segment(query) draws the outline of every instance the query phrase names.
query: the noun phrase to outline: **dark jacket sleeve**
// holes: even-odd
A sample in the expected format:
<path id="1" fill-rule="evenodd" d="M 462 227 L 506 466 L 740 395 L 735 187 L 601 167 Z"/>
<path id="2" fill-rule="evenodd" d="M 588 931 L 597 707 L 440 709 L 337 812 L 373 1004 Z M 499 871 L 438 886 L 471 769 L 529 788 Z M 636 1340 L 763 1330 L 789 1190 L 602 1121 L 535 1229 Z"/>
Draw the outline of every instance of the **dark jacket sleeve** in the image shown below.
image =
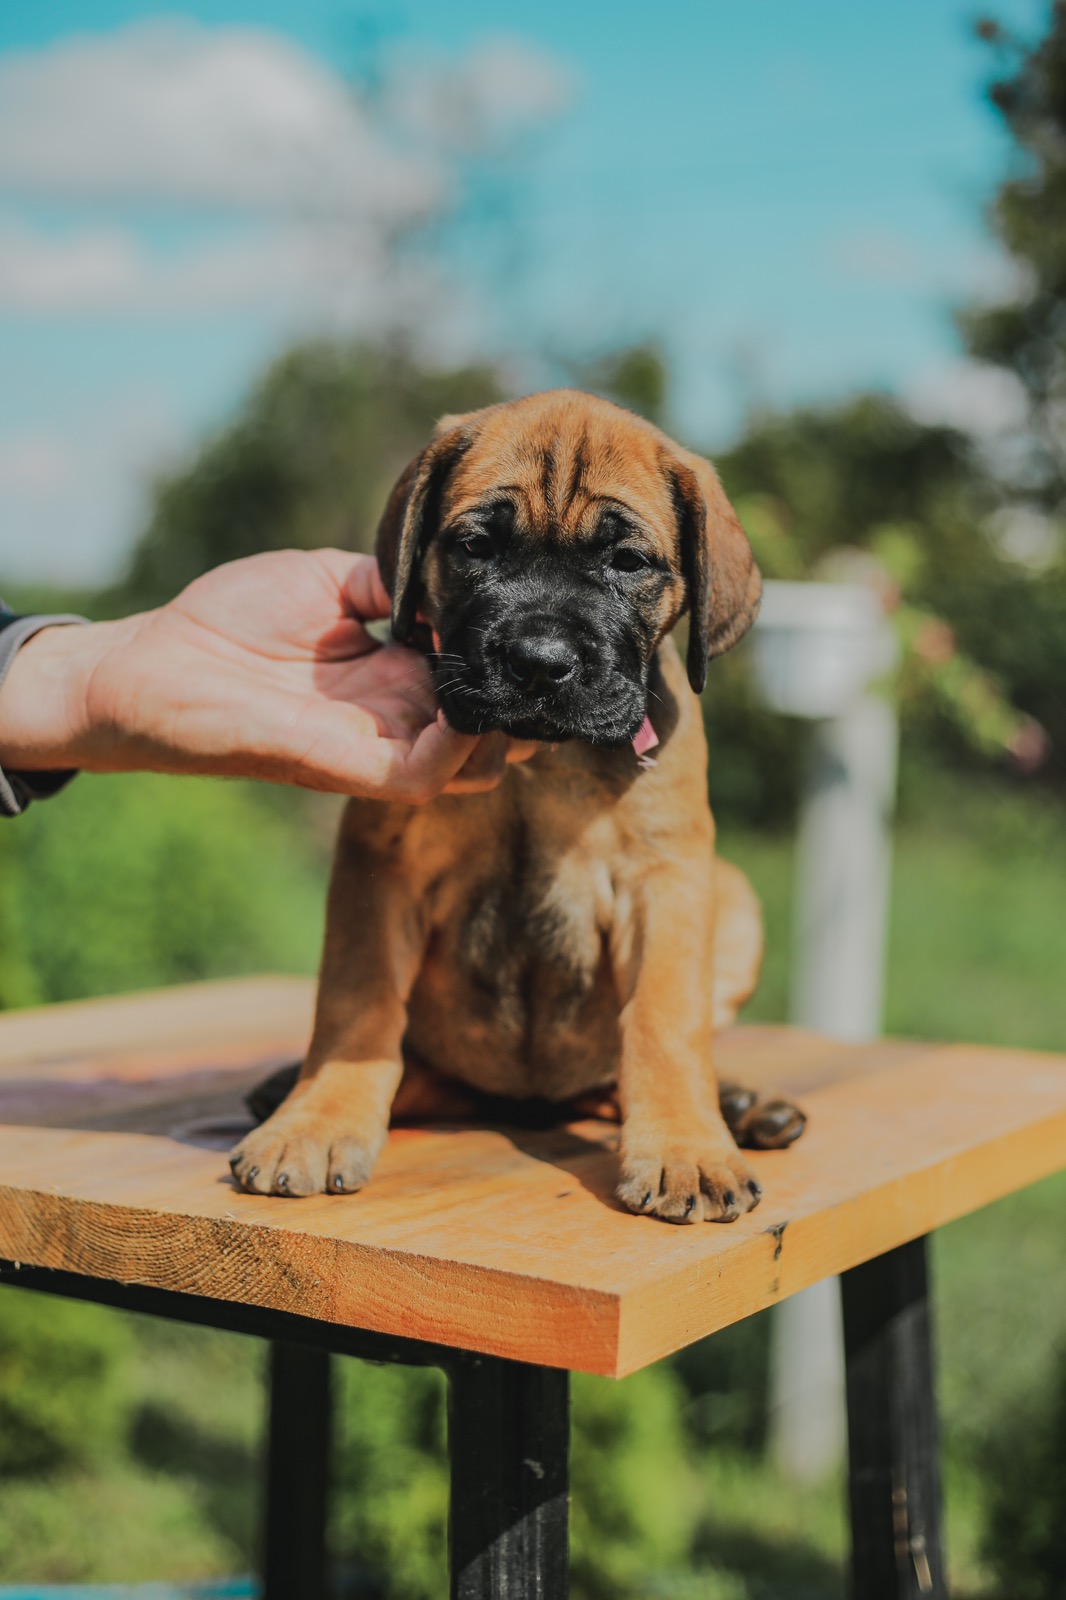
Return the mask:
<path id="1" fill-rule="evenodd" d="M 75 771 L 10 772 L 0 767 L 0 818 L 20 815 L 32 800 L 47 798 L 58 791 L 75 776 Z M 20 616 L 9 611 L 0 599 L 0 694 L 7 673 L 18 650 L 31 638 L 45 627 L 84 622 L 85 618 L 70 614 Z"/>

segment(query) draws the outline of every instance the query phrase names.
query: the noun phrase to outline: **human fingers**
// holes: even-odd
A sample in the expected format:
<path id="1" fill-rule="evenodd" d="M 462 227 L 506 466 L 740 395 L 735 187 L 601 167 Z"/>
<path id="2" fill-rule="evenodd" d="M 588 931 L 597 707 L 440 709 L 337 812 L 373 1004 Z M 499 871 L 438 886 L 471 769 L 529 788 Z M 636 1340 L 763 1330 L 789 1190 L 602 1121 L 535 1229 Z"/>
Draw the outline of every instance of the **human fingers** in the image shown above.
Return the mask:
<path id="1" fill-rule="evenodd" d="M 376 559 L 367 555 L 350 555 L 346 556 L 349 566 L 343 584 L 346 599 L 354 615 L 361 620 L 367 621 L 388 618 L 391 610 L 391 600 L 382 580 Z"/>
<path id="2" fill-rule="evenodd" d="M 506 764 L 519 764 L 528 760 L 547 747 L 542 742 L 507 739 Z"/>
<path id="3" fill-rule="evenodd" d="M 445 787 L 445 792 L 451 794 L 466 794 L 484 792 L 497 786 L 505 774 L 508 759 L 507 749 L 509 741 L 502 733 L 492 733 L 480 737 L 474 750 L 458 773 Z"/>
<path id="4" fill-rule="evenodd" d="M 438 713 L 436 718 L 419 732 L 405 750 L 400 750 L 398 743 L 389 741 L 397 753 L 381 787 L 381 797 L 408 801 L 415 804 L 424 803 L 443 791 L 455 792 L 452 786 L 475 752 L 480 741 L 476 736 L 459 734 L 446 723 L 442 713 Z M 471 792 L 474 785 L 478 788 L 491 787 L 495 779 L 478 778 L 476 773 L 462 792 Z"/>

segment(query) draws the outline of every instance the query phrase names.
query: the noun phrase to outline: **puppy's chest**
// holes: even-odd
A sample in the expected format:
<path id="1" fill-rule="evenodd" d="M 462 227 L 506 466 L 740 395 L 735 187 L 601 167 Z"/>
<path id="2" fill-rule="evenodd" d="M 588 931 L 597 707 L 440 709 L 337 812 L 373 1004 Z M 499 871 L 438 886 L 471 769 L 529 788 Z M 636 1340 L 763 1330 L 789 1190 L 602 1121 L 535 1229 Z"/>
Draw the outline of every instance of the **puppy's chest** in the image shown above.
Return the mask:
<path id="1" fill-rule="evenodd" d="M 625 863 L 618 860 L 619 829 L 605 806 L 592 814 L 549 802 L 527 808 L 514 804 L 492 818 L 493 826 L 449 840 L 448 858 L 436 863 L 427 952 L 409 1001 L 407 1044 L 416 1056 L 443 1072 L 494 1093 L 561 1099 L 610 1079 L 617 1069 L 619 1011 L 614 965 L 620 923 L 627 922 Z"/>
<path id="2" fill-rule="evenodd" d="M 541 1002 L 551 998 L 556 1005 L 579 1001 L 593 986 L 604 965 L 606 935 L 612 918 L 614 897 L 610 874 L 604 863 L 590 860 L 580 850 L 565 854 L 540 848 L 526 839 L 500 863 L 501 871 L 471 885 L 463 903 L 456 907 L 451 932 L 453 958 L 467 979 L 484 995 L 502 1005 L 517 1001 L 528 1005 L 538 989 Z"/>

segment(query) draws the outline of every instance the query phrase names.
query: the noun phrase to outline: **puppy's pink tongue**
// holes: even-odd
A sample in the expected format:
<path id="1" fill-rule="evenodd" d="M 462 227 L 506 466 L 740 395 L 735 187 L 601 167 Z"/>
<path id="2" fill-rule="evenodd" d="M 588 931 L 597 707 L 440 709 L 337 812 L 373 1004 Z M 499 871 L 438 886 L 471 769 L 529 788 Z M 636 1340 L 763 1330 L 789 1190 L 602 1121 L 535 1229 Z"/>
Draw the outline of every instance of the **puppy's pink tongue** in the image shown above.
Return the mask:
<path id="1" fill-rule="evenodd" d="M 439 633 L 436 629 L 431 629 L 431 635 L 435 653 L 439 655 L 441 651 L 441 637 Z"/>
<path id="2" fill-rule="evenodd" d="M 638 757 L 642 757 L 650 750 L 655 748 L 659 743 L 659 739 L 652 725 L 650 717 L 646 715 L 641 726 L 632 742 L 634 751 Z"/>

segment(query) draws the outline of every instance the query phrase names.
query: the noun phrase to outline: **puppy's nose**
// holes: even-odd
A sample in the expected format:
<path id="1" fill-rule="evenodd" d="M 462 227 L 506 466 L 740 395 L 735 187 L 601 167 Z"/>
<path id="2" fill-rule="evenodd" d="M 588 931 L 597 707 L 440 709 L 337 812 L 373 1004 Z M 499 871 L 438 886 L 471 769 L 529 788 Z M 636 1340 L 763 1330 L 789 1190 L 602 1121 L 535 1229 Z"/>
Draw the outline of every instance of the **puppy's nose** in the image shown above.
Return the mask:
<path id="1" fill-rule="evenodd" d="M 506 672 L 522 691 L 527 693 L 552 691 L 560 687 L 575 675 L 580 662 L 575 647 L 556 635 L 534 634 L 508 641 L 503 648 L 503 661 Z"/>

